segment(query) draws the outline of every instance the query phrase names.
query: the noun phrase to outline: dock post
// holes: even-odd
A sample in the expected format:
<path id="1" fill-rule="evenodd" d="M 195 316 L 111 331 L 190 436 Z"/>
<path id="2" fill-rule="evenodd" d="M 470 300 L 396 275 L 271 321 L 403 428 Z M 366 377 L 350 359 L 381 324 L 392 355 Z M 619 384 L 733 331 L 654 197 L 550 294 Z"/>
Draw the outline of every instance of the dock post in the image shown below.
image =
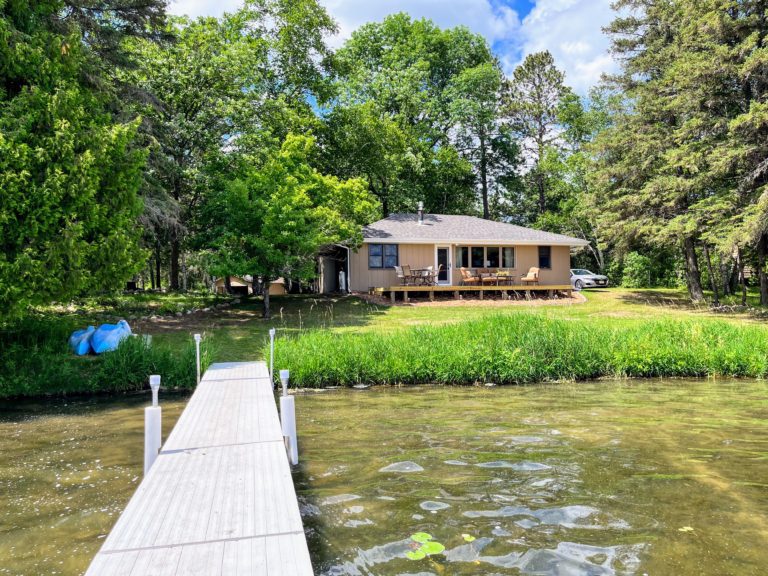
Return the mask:
<path id="1" fill-rule="evenodd" d="M 280 399 L 280 412 L 282 431 L 288 457 L 290 464 L 295 465 L 299 463 L 294 397 L 288 395 L 289 375 L 289 370 L 280 370 L 280 377 L 283 389 L 283 394 Z"/>
<path id="2" fill-rule="evenodd" d="M 158 396 L 161 379 L 160 375 L 150 375 L 150 386 L 152 390 L 152 406 L 145 407 L 145 428 L 144 463 L 144 475 L 146 476 L 157 457 L 161 447 L 162 419 L 162 410 L 158 402 Z"/>
<path id="3" fill-rule="evenodd" d="M 274 370 L 274 343 L 276 331 L 274 327 L 269 330 L 270 344 L 270 362 L 269 373 L 271 386 L 274 388 L 275 385 L 273 368 Z"/>
<path id="4" fill-rule="evenodd" d="M 201 378 L 201 365 L 200 352 L 201 334 L 194 334 L 195 345 L 196 349 L 196 382 L 199 386 Z"/>

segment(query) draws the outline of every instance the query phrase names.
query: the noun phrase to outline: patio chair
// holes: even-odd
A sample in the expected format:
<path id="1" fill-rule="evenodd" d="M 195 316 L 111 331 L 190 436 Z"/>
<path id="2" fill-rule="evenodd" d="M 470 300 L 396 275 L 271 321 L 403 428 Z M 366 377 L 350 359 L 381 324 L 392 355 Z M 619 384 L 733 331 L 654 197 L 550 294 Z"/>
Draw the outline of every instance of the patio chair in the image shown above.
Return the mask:
<path id="1" fill-rule="evenodd" d="M 403 285 L 415 285 L 415 277 L 409 265 L 403 265 L 399 268 L 401 268 L 403 276 Z"/>
<path id="2" fill-rule="evenodd" d="M 537 267 L 531 267 L 526 275 L 520 278 L 520 282 L 525 285 L 538 284 L 539 280 L 539 272 L 541 270 Z"/>
<path id="3" fill-rule="evenodd" d="M 480 273 L 481 281 L 483 285 L 490 284 L 497 284 L 498 282 L 497 276 L 489 270 Z"/>
<path id="4" fill-rule="evenodd" d="M 479 283 L 480 279 L 472 273 L 469 269 L 462 267 L 460 271 L 462 279 L 461 282 L 462 285 L 471 285 Z"/>
<path id="5" fill-rule="evenodd" d="M 431 266 L 428 267 L 428 273 L 426 276 L 426 283 L 432 286 L 436 285 L 439 275 L 443 267 L 441 263 L 437 268 L 437 270 L 433 270 L 433 267 Z"/>

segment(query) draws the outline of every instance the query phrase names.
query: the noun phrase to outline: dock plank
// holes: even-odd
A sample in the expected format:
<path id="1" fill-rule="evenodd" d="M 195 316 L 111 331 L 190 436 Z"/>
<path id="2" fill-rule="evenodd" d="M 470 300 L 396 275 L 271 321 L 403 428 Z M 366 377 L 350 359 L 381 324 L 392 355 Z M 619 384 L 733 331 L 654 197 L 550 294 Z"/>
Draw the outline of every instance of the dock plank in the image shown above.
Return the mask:
<path id="1" fill-rule="evenodd" d="M 312 569 L 271 385 L 265 363 L 227 363 L 210 366 L 149 472 L 141 483 L 89 568 L 85 576 L 208 575 L 229 575 L 310 576 Z"/>

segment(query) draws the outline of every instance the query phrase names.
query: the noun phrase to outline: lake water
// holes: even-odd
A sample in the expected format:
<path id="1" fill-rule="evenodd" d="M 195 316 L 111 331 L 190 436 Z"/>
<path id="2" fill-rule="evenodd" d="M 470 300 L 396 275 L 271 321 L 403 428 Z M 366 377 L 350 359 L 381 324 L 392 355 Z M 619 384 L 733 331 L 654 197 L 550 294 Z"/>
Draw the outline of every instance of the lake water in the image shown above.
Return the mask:
<path id="1" fill-rule="evenodd" d="M 768 387 L 763 382 L 639 382 L 634 381 L 500 388 L 422 388 L 329 391 L 297 398 L 302 467 L 296 478 L 317 574 L 330 575 L 447 575 L 470 574 L 585 575 L 765 575 L 768 564 Z M 446 548 L 444 552 L 413 561 L 405 555 L 423 546 L 410 537 L 423 531 Z"/>
<path id="2" fill-rule="evenodd" d="M 148 393 L 112 400 L 103 398 L 0 403 L 0 575 L 28 576 L 75 575 L 83 573 L 136 488 L 143 474 L 143 409 L 152 399 Z M 186 396 L 161 395 L 164 438 L 168 434 L 186 404 Z"/>
<path id="3" fill-rule="evenodd" d="M 484 388 L 389 388 L 328 391 L 298 395 L 297 407 L 302 463 L 294 475 L 317 575 L 457 575 L 468 574 L 591 575 L 763 575 L 768 565 L 768 384 L 759 381 L 604 382 L 567 385 Z M 86 568 L 142 476 L 144 395 L 112 400 L 84 400 L 0 404 L 0 575 L 78 575 Z M 163 399 L 165 435 L 184 406 L 184 397 Z M 446 550 L 417 559 L 424 550 L 440 550 Z"/>

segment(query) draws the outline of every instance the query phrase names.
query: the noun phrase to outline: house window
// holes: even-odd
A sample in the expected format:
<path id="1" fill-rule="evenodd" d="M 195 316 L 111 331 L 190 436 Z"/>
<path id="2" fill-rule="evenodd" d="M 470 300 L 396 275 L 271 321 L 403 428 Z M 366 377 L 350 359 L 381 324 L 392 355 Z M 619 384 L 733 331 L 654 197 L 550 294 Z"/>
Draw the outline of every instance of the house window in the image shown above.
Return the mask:
<path id="1" fill-rule="evenodd" d="M 399 264 L 398 251 L 398 245 L 394 244 L 384 244 L 384 268 L 393 268 Z"/>
<path id="2" fill-rule="evenodd" d="M 515 268 L 515 247 L 504 247 L 502 250 L 502 268 Z"/>
<path id="3" fill-rule="evenodd" d="M 465 246 L 460 246 L 456 248 L 456 267 L 460 268 L 463 267 L 467 267 L 469 264 L 469 248 Z"/>
<path id="4" fill-rule="evenodd" d="M 398 265 L 398 245 L 394 244 L 368 244 L 368 262 L 369 268 L 374 268 L 378 269 L 385 268 L 391 268 Z"/>
<path id="5" fill-rule="evenodd" d="M 546 269 L 551 269 L 551 246 L 538 246 L 539 262 L 539 268 Z"/>
<path id="6" fill-rule="evenodd" d="M 471 247 L 471 267 L 476 268 L 482 268 L 485 266 L 484 259 L 484 247 Z"/>
<path id="7" fill-rule="evenodd" d="M 498 268 L 500 263 L 499 256 L 499 247 L 486 247 L 486 259 L 488 267 L 493 268 Z"/>

